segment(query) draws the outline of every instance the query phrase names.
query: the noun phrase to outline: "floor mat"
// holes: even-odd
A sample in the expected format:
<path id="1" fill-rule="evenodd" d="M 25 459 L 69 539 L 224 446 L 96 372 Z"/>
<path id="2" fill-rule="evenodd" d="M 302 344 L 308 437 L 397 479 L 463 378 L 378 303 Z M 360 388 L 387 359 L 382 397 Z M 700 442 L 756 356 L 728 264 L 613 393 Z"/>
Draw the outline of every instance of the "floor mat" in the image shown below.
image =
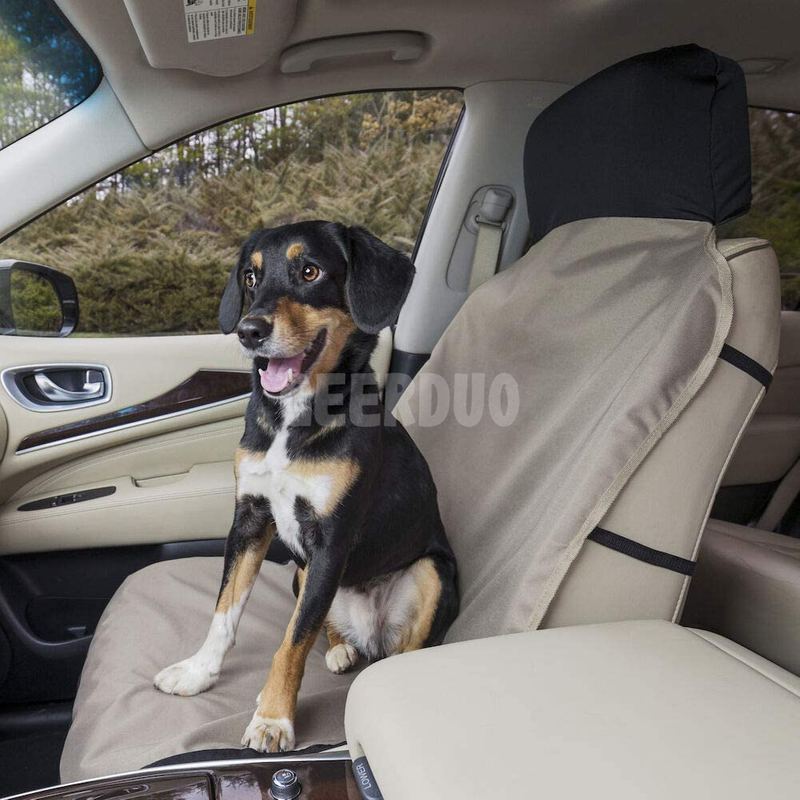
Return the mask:
<path id="1" fill-rule="evenodd" d="M 52 786 L 60 783 L 59 772 L 60 759 L 71 718 L 71 702 L 21 706 L 7 706 L 0 708 L 0 797 Z"/>
<path id="2" fill-rule="evenodd" d="M 0 797 L 55 785 L 59 783 L 59 764 L 61 753 L 66 735 L 66 731 L 54 733 L 36 734 L 15 739 L 0 741 Z"/>

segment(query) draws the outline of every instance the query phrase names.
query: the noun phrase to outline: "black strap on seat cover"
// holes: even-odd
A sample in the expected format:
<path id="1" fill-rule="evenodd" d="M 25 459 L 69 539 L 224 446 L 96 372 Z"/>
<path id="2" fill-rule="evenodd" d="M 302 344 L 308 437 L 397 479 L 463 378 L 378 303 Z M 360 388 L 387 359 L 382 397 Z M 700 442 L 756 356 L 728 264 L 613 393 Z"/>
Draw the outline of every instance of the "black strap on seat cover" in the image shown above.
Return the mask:
<path id="1" fill-rule="evenodd" d="M 767 388 L 770 386 L 773 378 L 772 374 L 764 367 L 759 363 L 741 351 L 727 344 L 723 344 L 719 357 L 733 366 L 743 371 L 761 383 Z"/>
<path id="2" fill-rule="evenodd" d="M 630 539 L 602 528 L 598 526 L 589 534 L 587 538 L 599 544 L 628 556 L 652 565 L 670 570 L 684 575 L 692 576 L 696 562 L 654 549 Z"/>
<path id="3" fill-rule="evenodd" d="M 693 574 L 695 562 L 652 548 L 597 526 L 587 538 L 597 543 L 628 556 L 644 562 L 689 576 Z M 767 369 L 744 353 L 725 343 L 719 357 L 733 366 L 743 371 L 768 388 L 773 376 Z"/>

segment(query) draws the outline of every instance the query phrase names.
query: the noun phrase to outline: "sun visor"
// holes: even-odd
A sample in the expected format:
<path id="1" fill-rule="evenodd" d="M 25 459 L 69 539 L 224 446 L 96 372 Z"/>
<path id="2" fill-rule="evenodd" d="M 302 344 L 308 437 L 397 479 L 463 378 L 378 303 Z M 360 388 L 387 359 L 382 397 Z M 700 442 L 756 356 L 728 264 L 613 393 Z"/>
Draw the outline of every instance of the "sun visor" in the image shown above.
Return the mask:
<path id="1" fill-rule="evenodd" d="M 218 77 L 234 76 L 248 72 L 271 60 L 276 62 L 293 25 L 296 12 L 296 0 L 185 0 L 167 3 L 150 0 L 125 0 L 125 5 L 148 62 L 156 69 L 182 69 Z"/>

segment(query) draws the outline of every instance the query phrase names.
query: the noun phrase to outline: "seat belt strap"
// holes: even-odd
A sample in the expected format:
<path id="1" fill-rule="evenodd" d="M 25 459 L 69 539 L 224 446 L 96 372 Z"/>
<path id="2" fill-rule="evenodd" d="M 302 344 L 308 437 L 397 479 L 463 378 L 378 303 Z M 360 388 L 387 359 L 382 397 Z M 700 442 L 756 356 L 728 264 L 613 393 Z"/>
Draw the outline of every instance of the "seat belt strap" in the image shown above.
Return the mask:
<path id="1" fill-rule="evenodd" d="M 765 388 L 769 388 L 773 377 L 770 371 L 741 351 L 727 344 L 723 344 L 719 357 L 733 366 L 743 371 L 764 385 Z"/>
<path id="2" fill-rule="evenodd" d="M 502 247 L 502 239 L 505 226 L 504 221 L 513 201 L 513 194 L 506 189 L 489 188 L 486 192 L 474 220 L 477 227 L 477 237 L 468 286 L 468 295 L 494 275 L 496 271 Z"/>
<path id="3" fill-rule="evenodd" d="M 478 217 L 476 221 L 478 228 L 478 233 L 470 276 L 468 291 L 469 295 L 495 274 L 502 244 L 503 226 L 497 224 L 485 222 Z"/>
<path id="4" fill-rule="evenodd" d="M 684 575 L 690 576 L 694 573 L 695 562 L 661 551 L 652 548 L 597 526 L 587 538 L 595 542 L 625 555 L 655 566 L 677 572 Z"/>

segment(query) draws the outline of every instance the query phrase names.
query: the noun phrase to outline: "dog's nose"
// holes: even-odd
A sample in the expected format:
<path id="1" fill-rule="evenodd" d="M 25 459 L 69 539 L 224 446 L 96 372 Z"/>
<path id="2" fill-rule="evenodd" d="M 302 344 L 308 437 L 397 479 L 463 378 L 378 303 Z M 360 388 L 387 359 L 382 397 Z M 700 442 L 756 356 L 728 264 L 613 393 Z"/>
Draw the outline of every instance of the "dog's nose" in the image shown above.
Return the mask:
<path id="1" fill-rule="evenodd" d="M 258 348 L 271 333 L 273 328 L 273 324 L 262 318 L 245 318 L 237 325 L 237 334 L 240 341 L 244 346 L 254 349 Z"/>

